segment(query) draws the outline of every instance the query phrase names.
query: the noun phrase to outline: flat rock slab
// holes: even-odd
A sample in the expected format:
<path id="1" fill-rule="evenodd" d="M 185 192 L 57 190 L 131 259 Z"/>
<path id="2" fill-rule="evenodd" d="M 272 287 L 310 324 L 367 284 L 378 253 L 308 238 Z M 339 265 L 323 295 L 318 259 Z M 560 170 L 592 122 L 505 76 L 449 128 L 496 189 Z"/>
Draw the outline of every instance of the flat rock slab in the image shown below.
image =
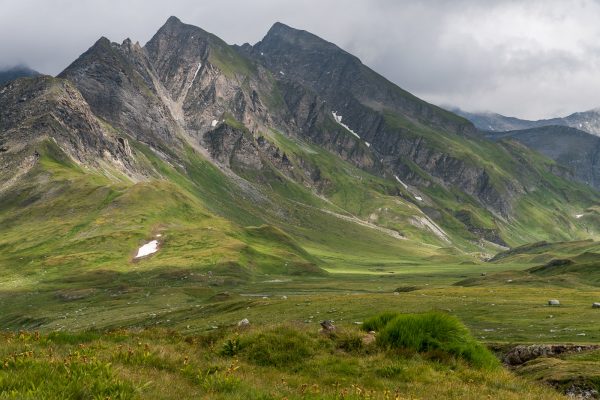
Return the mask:
<path id="1" fill-rule="evenodd" d="M 517 366 L 542 356 L 548 357 L 557 356 L 562 354 L 575 353 L 600 349 L 600 345 L 585 345 L 563 344 L 536 344 L 532 345 L 518 345 L 505 354 L 503 361 L 506 365 L 513 366 Z"/>

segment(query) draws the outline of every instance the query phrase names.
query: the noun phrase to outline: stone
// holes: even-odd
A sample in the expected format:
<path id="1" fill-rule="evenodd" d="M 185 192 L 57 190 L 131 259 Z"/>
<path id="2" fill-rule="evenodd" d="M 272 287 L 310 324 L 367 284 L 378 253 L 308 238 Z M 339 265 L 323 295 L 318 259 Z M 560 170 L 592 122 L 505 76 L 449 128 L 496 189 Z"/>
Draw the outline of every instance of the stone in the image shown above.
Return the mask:
<path id="1" fill-rule="evenodd" d="M 336 327 L 335 326 L 331 320 L 325 320 L 321 322 L 320 323 L 320 324 L 322 328 L 319 333 L 330 334 L 336 331 Z"/>
<path id="2" fill-rule="evenodd" d="M 238 328 L 239 327 L 246 327 L 250 325 L 250 321 L 246 318 L 245 318 L 241 320 L 237 323 Z"/>
<path id="3" fill-rule="evenodd" d="M 521 365 L 531 360 L 541 357 L 551 357 L 563 354 L 576 353 L 583 351 L 588 351 L 597 350 L 600 346 L 596 345 L 563 345 L 541 344 L 536 344 L 532 345 L 519 345 L 507 352 L 503 358 L 503 362 L 508 365 L 513 366 Z"/>
<path id="4" fill-rule="evenodd" d="M 559 300 L 555 299 L 550 299 L 552 300 L 548 300 L 548 305 L 551 306 L 559 306 L 560 304 Z"/>
<path id="5" fill-rule="evenodd" d="M 592 308 L 600 308 L 600 302 L 595 302 L 592 304 Z"/>

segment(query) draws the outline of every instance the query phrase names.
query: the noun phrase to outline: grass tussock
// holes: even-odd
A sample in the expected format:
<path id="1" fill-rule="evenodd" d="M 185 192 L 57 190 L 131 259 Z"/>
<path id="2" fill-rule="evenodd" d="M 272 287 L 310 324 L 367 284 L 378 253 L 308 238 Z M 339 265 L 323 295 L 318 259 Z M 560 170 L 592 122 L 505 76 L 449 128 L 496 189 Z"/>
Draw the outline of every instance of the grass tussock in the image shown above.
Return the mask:
<path id="1" fill-rule="evenodd" d="M 245 336 L 240 342 L 240 352 L 242 356 L 252 363 L 260 366 L 287 367 L 297 365 L 303 362 L 313 356 L 318 345 L 315 339 L 308 337 L 297 330 L 290 327 L 283 326 L 278 327 L 258 333 Z"/>
<path id="2" fill-rule="evenodd" d="M 468 330 L 456 317 L 438 312 L 430 312 L 422 314 L 402 314 L 387 312 L 378 315 L 370 319 L 363 324 L 363 329 L 378 331 L 377 344 L 387 348 L 408 350 L 423 353 L 428 353 L 431 357 L 443 360 L 451 356 L 461 358 L 478 368 L 495 368 L 499 366 L 499 362 L 493 354 L 473 337 Z"/>

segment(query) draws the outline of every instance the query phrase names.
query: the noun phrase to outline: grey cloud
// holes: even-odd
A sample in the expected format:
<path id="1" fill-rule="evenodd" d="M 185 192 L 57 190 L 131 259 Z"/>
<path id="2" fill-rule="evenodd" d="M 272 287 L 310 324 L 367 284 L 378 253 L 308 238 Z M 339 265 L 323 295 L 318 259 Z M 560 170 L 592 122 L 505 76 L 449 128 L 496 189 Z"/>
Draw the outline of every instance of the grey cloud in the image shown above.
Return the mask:
<path id="1" fill-rule="evenodd" d="M 532 118 L 550 117 L 600 107 L 600 47 L 596 44 L 600 33 L 600 2 L 592 0 L 566 2 L 558 0 L 534 0 L 526 2 L 507 0 L 402 1 L 384 0 L 307 0 L 303 1 L 269 0 L 244 1 L 240 0 L 132 0 L 127 2 L 112 0 L 0 0 L 0 67 L 24 63 L 42 72 L 53 74 L 58 73 L 102 36 L 119 42 L 128 37 L 144 44 L 171 14 L 214 33 L 230 43 L 257 42 L 276 20 L 310 31 L 357 55 L 368 65 L 402 87 L 427 100 L 439 104 L 450 104 L 469 110 L 490 110 L 510 115 Z"/>

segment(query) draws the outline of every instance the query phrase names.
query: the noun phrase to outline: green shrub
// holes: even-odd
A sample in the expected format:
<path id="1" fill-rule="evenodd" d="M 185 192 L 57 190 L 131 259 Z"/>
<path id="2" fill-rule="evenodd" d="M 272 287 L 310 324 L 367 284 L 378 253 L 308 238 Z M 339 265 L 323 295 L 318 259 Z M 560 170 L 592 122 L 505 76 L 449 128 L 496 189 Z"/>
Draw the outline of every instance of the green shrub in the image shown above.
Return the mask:
<path id="1" fill-rule="evenodd" d="M 475 366 L 485 368 L 492 368 L 498 366 L 499 362 L 491 352 L 481 344 L 476 341 L 464 325 L 455 317 L 437 312 L 430 312 L 423 314 L 399 314 L 394 318 L 390 319 L 391 313 L 382 314 L 372 319 L 372 326 L 381 326 L 384 320 L 389 321 L 379 331 L 377 342 L 380 346 L 397 349 L 407 349 L 422 353 L 429 353 L 439 360 L 446 361 L 444 353 L 463 359 Z"/>
<path id="2" fill-rule="evenodd" d="M 240 351 L 241 350 L 241 346 L 239 336 L 238 338 L 237 336 L 232 339 L 228 339 L 223 345 L 220 352 L 221 355 L 232 357 L 237 355 Z"/>
<path id="3" fill-rule="evenodd" d="M 306 359 L 313 356 L 316 345 L 315 340 L 297 330 L 285 327 L 279 327 L 274 329 L 242 338 L 240 345 L 242 349 L 241 354 L 251 362 L 257 365 L 283 367 L 301 363 Z"/>

